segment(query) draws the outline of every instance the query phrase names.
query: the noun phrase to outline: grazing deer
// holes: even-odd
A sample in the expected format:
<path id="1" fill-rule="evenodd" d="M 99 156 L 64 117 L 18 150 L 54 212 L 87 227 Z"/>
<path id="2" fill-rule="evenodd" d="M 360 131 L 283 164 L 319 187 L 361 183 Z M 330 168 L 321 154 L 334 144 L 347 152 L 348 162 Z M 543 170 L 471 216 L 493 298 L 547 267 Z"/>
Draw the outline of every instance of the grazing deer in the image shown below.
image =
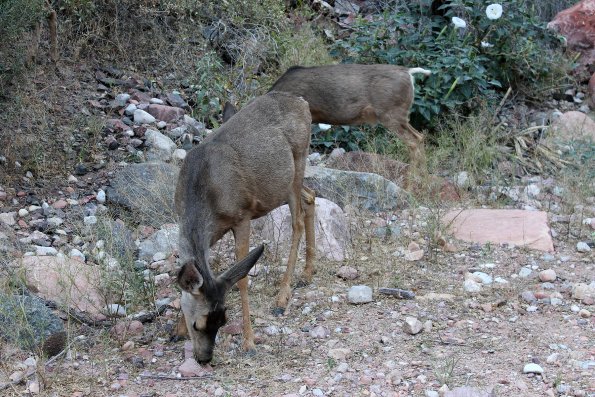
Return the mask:
<path id="1" fill-rule="evenodd" d="M 309 103 L 313 123 L 322 123 L 346 125 L 374 124 L 379 123 L 401 138 L 408 146 L 410 157 L 410 170 L 414 175 L 418 172 L 425 172 L 425 158 L 423 146 L 423 135 L 409 124 L 409 115 L 414 97 L 414 74 L 421 73 L 428 76 L 432 72 L 421 68 L 408 68 L 392 65 L 375 65 L 341 64 L 328 66 L 308 67 L 295 66 L 288 69 L 272 86 L 271 91 L 288 92 L 302 97 Z"/>
<path id="2" fill-rule="evenodd" d="M 256 98 L 188 153 L 182 166 L 176 187 L 175 204 L 180 220 L 180 255 L 186 261 L 178 274 L 178 283 L 182 290 L 181 304 L 196 360 L 202 364 L 211 361 L 217 331 L 226 321 L 225 293 L 238 281 L 242 303 L 244 350 L 254 349 L 254 338 L 249 315 L 247 274 L 262 252 L 262 248 L 257 248 L 248 255 L 250 227 L 250 220 L 263 216 L 284 203 L 289 203 L 292 220 L 292 243 L 286 271 L 282 280 L 276 306 L 281 313 L 286 306 L 291 295 L 290 283 L 294 271 L 301 234 L 306 230 L 306 263 L 303 274 L 306 281 L 311 281 L 314 255 L 314 192 L 302 185 L 309 148 L 311 118 L 307 102 L 303 99 L 287 93 L 272 92 Z M 230 230 L 234 233 L 236 259 L 245 258 L 218 277 L 214 276 L 209 266 L 209 248 Z"/>

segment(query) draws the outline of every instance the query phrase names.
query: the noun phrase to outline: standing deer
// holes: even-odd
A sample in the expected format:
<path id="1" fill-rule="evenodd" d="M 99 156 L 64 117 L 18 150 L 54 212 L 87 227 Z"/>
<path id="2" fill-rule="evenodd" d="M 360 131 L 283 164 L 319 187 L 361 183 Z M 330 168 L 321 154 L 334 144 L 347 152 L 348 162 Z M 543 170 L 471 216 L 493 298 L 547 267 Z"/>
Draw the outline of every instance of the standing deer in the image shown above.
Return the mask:
<path id="1" fill-rule="evenodd" d="M 272 86 L 271 91 L 283 91 L 302 97 L 309 103 L 313 123 L 322 123 L 346 125 L 374 124 L 380 123 L 403 140 L 408 147 L 410 156 L 410 171 L 414 175 L 418 172 L 425 172 L 425 158 L 423 146 L 423 135 L 409 124 L 409 115 L 414 97 L 414 74 L 419 73 L 430 75 L 431 71 L 420 68 L 408 68 L 392 65 L 375 65 L 341 64 L 337 65 L 310 67 L 295 66 L 288 69 Z"/>
<path id="2" fill-rule="evenodd" d="M 253 250 L 247 257 L 249 245 L 250 221 L 267 214 L 284 203 L 289 204 L 292 221 L 292 242 L 286 271 L 283 278 L 276 304 L 278 312 L 283 312 L 291 295 L 291 279 L 294 271 L 301 234 L 306 230 L 306 264 L 302 275 L 306 281 L 311 281 L 314 255 L 314 192 L 303 186 L 306 158 L 309 152 L 311 118 L 307 102 L 303 99 L 287 93 L 271 92 L 255 99 L 188 153 L 182 166 L 176 187 L 175 204 L 180 220 L 180 255 L 186 260 L 178 275 L 178 283 L 182 290 L 181 304 L 196 360 L 202 364 L 211 361 L 217 331 L 226 321 L 225 294 L 234 283 L 238 282 L 242 302 L 244 350 L 254 349 L 254 337 L 249 314 L 247 274 L 262 252 L 262 247 Z M 209 248 L 230 230 L 234 233 L 236 259 L 245 258 L 216 278 L 209 266 Z"/>

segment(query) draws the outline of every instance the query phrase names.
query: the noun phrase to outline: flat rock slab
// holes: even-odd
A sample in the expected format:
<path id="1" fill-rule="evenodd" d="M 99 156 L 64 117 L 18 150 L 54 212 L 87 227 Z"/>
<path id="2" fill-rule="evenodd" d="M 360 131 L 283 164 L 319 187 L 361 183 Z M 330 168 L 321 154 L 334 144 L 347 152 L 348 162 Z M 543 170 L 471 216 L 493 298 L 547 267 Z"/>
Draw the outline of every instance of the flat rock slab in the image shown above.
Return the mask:
<path id="1" fill-rule="evenodd" d="M 22 257 L 22 265 L 25 270 L 27 283 L 33 287 L 41 297 L 88 314 L 95 319 L 103 319 L 101 312 L 106 300 L 102 298 L 97 286 L 101 285 L 100 281 L 101 277 L 97 266 L 91 266 L 83 264 L 76 260 L 63 257 L 33 256 Z"/>
<path id="2" fill-rule="evenodd" d="M 554 249 L 549 227 L 547 223 L 547 213 L 540 211 L 485 209 L 472 209 L 460 211 L 452 211 L 446 214 L 442 220 L 444 224 L 449 226 L 449 230 L 453 233 L 455 238 L 465 241 L 483 244 L 488 243 L 502 244 L 506 243 L 552 253 Z"/>

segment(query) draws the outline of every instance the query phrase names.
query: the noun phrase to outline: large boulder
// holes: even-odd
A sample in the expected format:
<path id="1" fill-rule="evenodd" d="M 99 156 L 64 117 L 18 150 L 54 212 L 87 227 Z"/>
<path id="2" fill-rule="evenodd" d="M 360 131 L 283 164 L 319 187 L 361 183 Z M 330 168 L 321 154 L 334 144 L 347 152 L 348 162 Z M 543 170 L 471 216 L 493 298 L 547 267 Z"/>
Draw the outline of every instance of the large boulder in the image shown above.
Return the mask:
<path id="1" fill-rule="evenodd" d="M 443 216 L 442 223 L 448 227 L 455 237 L 464 241 L 479 243 L 507 244 L 526 247 L 532 249 L 549 252 L 554 252 L 553 243 L 547 221 L 547 212 L 537 211 L 497 209 L 470 209 L 459 211 L 452 211 Z"/>
<path id="2" fill-rule="evenodd" d="M 111 187 L 107 189 L 107 197 L 110 202 L 124 206 L 141 215 L 141 221 L 146 222 L 154 226 L 158 227 L 166 223 L 174 222 L 176 218 L 173 200 L 177 178 L 179 173 L 179 168 L 173 165 L 162 163 L 143 163 L 129 165 L 117 172 L 111 183 Z"/>
<path id="3" fill-rule="evenodd" d="M 568 46 L 571 49 L 582 53 L 580 60 L 583 65 L 589 66 L 595 64 L 595 0 L 582 0 L 573 6 L 558 13 L 552 21 L 548 23 L 547 27 L 554 30 L 566 37 Z"/>
<path id="4" fill-rule="evenodd" d="M 348 171 L 362 172 L 378 174 L 391 181 L 399 185 L 402 184 L 406 176 L 408 165 L 401 162 L 379 154 L 358 151 L 348 152 L 332 157 L 327 163 L 327 167 L 337 169 Z"/>
<path id="5" fill-rule="evenodd" d="M 591 140 L 595 141 L 595 122 L 587 115 L 581 112 L 575 111 L 570 111 L 562 114 L 552 125 L 552 129 L 550 139 L 557 141 L 567 142 L 582 139 Z"/>
<path id="6" fill-rule="evenodd" d="M 342 207 L 350 205 L 360 209 L 376 212 L 381 211 L 389 211 L 406 206 L 406 194 L 399 186 L 378 174 L 349 171 L 345 171 L 321 167 L 307 167 L 305 175 L 305 185 L 315 190 L 317 197 L 325 198 L 336 203 Z"/>
<path id="7" fill-rule="evenodd" d="M 101 272 L 98 266 L 94 266 L 83 264 L 79 261 L 61 256 L 24 256 L 20 264 L 25 272 L 25 278 L 30 289 L 37 291 L 38 295 L 47 300 L 52 301 L 66 308 L 69 307 L 86 314 L 95 319 L 103 319 L 104 317 L 101 313 L 106 304 L 104 297 L 99 289 L 101 284 Z"/>
<path id="8" fill-rule="evenodd" d="M 348 218 L 338 205 L 330 201 L 323 198 L 316 198 L 316 202 L 315 234 L 317 257 L 322 257 L 329 260 L 342 261 L 346 258 L 351 239 Z M 291 242 L 292 229 L 291 224 L 291 215 L 287 204 L 276 209 L 264 217 L 255 220 L 252 224 L 255 230 L 265 239 L 270 241 L 285 252 L 289 249 Z M 305 244 L 303 237 L 301 245 Z"/>

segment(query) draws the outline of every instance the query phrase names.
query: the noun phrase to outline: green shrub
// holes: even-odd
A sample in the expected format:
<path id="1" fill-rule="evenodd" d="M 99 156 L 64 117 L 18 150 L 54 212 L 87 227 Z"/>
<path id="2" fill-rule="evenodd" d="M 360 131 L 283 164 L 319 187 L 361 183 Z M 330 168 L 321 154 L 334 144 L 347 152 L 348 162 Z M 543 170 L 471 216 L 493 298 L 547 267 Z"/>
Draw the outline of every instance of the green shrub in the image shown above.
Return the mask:
<path id="1" fill-rule="evenodd" d="M 561 79 L 563 74 L 560 68 L 561 56 L 557 49 L 559 45 L 559 39 L 531 14 L 528 3 L 521 0 L 502 1 L 503 14 L 499 19 L 488 19 L 485 8 L 489 3 L 470 0 L 455 0 L 445 7 L 445 17 L 428 15 L 430 1 L 422 1 L 423 6 L 410 8 L 400 5 L 374 18 L 358 20 L 351 35 L 345 39 L 337 41 L 331 53 L 342 57 L 346 62 L 385 63 L 428 68 L 434 72 L 431 76 L 416 83 L 418 91 L 412 110 L 412 121 L 415 126 L 435 127 L 438 121 L 438 115 L 446 111 L 456 111 L 465 113 L 476 108 L 478 97 L 491 102 L 500 96 L 509 87 L 526 93 Z M 453 16 L 465 22 L 466 27 L 460 28 L 453 23 Z"/>

